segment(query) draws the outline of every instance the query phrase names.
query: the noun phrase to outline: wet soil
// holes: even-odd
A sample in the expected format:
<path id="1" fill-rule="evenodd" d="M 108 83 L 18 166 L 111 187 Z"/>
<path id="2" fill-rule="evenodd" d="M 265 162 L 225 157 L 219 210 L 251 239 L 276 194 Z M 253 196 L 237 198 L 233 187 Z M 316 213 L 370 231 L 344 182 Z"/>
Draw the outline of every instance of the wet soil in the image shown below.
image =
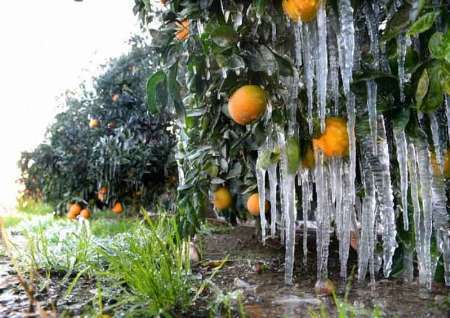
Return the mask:
<path id="1" fill-rule="evenodd" d="M 206 279 L 215 271 L 214 267 L 227 257 L 227 261 L 211 280 L 223 291 L 242 291 L 244 298 L 244 306 L 249 318 L 291 317 L 311 317 L 311 312 L 319 312 L 321 308 L 326 310 L 332 318 L 336 315 L 336 305 L 330 296 L 316 296 L 314 289 L 316 278 L 316 266 L 314 248 L 314 237 L 310 234 L 309 245 L 308 262 L 305 267 L 300 260 L 303 252 L 299 243 L 296 248 L 295 281 L 294 286 L 285 286 L 284 281 L 284 247 L 276 240 L 268 240 L 264 247 L 260 242 L 253 226 L 241 226 L 233 228 L 223 227 L 212 233 L 200 236 L 196 242 L 202 254 L 202 263 L 192 269 L 199 279 Z M 31 302 L 24 290 L 9 259 L 5 256 L 0 256 L 0 317 L 39 317 L 39 312 L 44 313 L 49 317 L 81 317 L 95 300 L 96 283 L 93 279 L 81 278 L 70 296 L 64 297 L 68 283 L 63 283 L 64 273 L 53 273 L 48 277 L 41 275 L 36 279 L 33 292 L 35 301 Z M 435 284 L 431 293 L 419 291 L 417 283 L 406 283 L 399 279 L 391 280 L 379 279 L 374 286 L 353 283 L 349 291 L 348 303 L 353 306 L 353 317 L 373 317 L 373 310 L 376 306 L 382 313 L 382 317 L 450 317 L 450 293 L 443 285 Z M 343 299 L 346 288 L 346 282 L 339 281 L 339 259 L 337 254 L 336 241 L 330 247 L 329 276 L 335 282 L 339 299 Z M 181 316 L 193 317 L 206 316 L 207 298 L 195 304 L 194 313 Z M 352 250 L 349 262 L 349 269 L 356 264 L 356 254 Z"/>
<path id="2" fill-rule="evenodd" d="M 311 234 L 308 243 L 308 264 L 303 266 L 300 255 L 304 255 L 300 243 L 296 247 L 295 282 L 293 286 L 285 286 L 284 281 L 284 247 L 277 241 L 268 241 L 265 246 L 259 243 L 253 227 L 242 226 L 232 229 L 227 233 L 218 233 L 205 237 L 202 241 L 205 262 L 224 259 L 228 255 L 229 261 L 212 280 L 220 287 L 229 291 L 240 289 L 245 293 L 245 307 L 250 317 L 311 317 L 311 311 L 318 312 L 321 307 L 327 311 L 331 317 L 336 316 L 336 306 L 331 296 L 317 297 L 314 291 L 314 287 L 316 280 L 316 255 L 314 251 L 314 238 Z M 399 279 L 388 280 L 384 279 L 378 280 L 374 286 L 353 283 L 351 288 L 346 287 L 347 283 L 339 280 L 339 258 L 337 252 L 336 241 L 330 247 L 329 268 L 329 276 L 337 286 L 337 297 L 343 301 L 345 290 L 349 292 L 348 303 L 353 306 L 357 317 L 372 317 L 375 306 L 383 313 L 382 317 L 450 317 L 450 294 L 444 285 L 435 284 L 431 293 L 427 292 L 420 292 L 417 283 L 407 283 Z M 350 255 L 349 266 L 350 270 L 356 263 L 356 254 L 353 250 Z"/>

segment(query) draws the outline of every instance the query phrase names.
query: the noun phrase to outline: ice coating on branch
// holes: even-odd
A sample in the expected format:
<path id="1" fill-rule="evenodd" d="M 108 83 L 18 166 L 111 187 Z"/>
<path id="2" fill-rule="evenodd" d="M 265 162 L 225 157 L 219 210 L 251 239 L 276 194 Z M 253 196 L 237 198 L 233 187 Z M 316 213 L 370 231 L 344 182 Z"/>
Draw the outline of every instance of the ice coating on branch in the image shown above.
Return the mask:
<path id="1" fill-rule="evenodd" d="M 406 80 L 405 67 L 405 63 L 407 48 L 407 36 L 404 34 L 400 34 L 397 39 L 397 52 L 398 72 L 399 81 L 400 93 L 400 101 L 403 102 L 405 101 L 404 88 L 404 87 Z"/>
<path id="2" fill-rule="evenodd" d="M 378 122 L 377 113 L 377 83 L 373 80 L 369 80 L 366 82 L 367 90 L 367 106 L 369 118 L 369 123 L 372 140 L 373 148 L 372 150 L 375 156 L 377 153 L 377 141 L 378 129 L 377 120 Z"/>
<path id="3" fill-rule="evenodd" d="M 303 25 L 302 32 L 303 61 L 304 67 L 304 78 L 305 78 L 308 103 L 307 108 L 307 118 L 310 135 L 313 131 L 313 109 L 314 97 L 313 93 L 314 85 L 314 72 L 315 60 L 314 56 L 312 52 L 313 48 L 313 44 L 315 43 L 316 31 L 315 25 L 307 23 Z"/>
<path id="4" fill-rule="evenodd" d="M 277 190 L 278 186 L 277 169 L 277 164 L 273 164 L 275 165 L 271 165 L 268 169 L 269 184 L 270 198 L 271 218 L 270 231 L 271 237 L 275 237 L 276 236 L 276 232 L 277 210 Z"/>
<path id="5" fill-rule="evenodd" d="M 340 45 L 341 74 L 342 78 L 344 91 L 347 96 L 350 91 L 350 84 L 352 80 L 353 63 L 355 43 L 355 33 L 354 26 L 353 13 L 353 9 L 351 5 L 351 0 L 342 0 L 338 2 L 339 6 L 340 38 L 338 42 Z"/>
<path id="6" fill-rule="evenodd" d="M 405 133 L 403 129 L 394 128 L 394 139 L 396 147 L 396 155 L 399 166 L 400 180 L 400 188 L 402 205 L 403 223 L 404 230 L 408 231 L 409 227 L 408 210 L 408 167 L 407 163 L 408 157 L 408 149 L 406 137 Z"/>
<path id="7" fill-rule="evenodd" d="M 318 45 L 318 54 L 316 70 L 317 86 L 317 99 L 319 107 L 319 115 L 321 130 L 323 132 L 325 128 L 326 104 L 327 91 L 328 69 L 327 35 L 327 26 L 326 3 L 325 1 L 322 1 L 317 14 Z"/>
<path id="8" fill-rule="evenodd" d="M 266 239 L 266 233 L 267 223 L 265 213 L 265 192 L 266 194 L 265 184 L 266 170 L 263 169 L 259 167 L 256 167 L 256 174 L 258 190 L 259 198 L 259 205 L 261 229 L 262 241 L 264 243 Z M 258 156 L 260 156 L 265 149 L 265 147 L 262 147 L 264 148 L 258 151 Z"/>
<path id="9" fill-rule="evenodd" d="M 307 263 L 307 256 L 308 250 L 307 246 L 308 226 L 307 228 L 309 211 L 311 210 L 312 192 L 312 185 L 310 182 L 310 176 L 309 169 L 302 169 L 300 176 L 301 181 L 302 197 L 302 207 L 304 227 L 303 228 L 303 264 L 306 265 Z"/>

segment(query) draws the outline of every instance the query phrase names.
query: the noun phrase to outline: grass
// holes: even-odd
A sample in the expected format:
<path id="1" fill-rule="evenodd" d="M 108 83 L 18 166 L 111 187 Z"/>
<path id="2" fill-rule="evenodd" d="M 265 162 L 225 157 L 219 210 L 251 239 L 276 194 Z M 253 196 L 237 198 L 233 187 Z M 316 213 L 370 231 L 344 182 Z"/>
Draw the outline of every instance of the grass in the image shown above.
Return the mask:
<path id="1" fill-rule="evenodd" d="M 92 302 L 85 312 L 94 316 L 107 312 L 128 316 L 177 316 L 188 309 L 195 294 L 190 268 L 188 243 L 179 236 L 174 218 L 161 216 L 157 221 L 118 218 L 111 212 L 99 212 L 88 222 L 71 221 L 65 218 L 57 218 L 52 215 L 40 213 L 40 208 L 35 205 L 21 215 L 8 229 L 23 234 L 25 242 L 11 249 L 19 261 L 21 271 L 36 284 L 48 284 L 51 277 L 58 277 L 57 288 L 60 292 L 59 298 L 63 299 L 69 296 L 82 278 L 91 278 L 97 285 L 97 295 L 92 297 Z M 115 304 L 107 306 L 102 299 L 112 300 Z M 36 290 L 40 290 L 43 286 L 37 286 Z"/>

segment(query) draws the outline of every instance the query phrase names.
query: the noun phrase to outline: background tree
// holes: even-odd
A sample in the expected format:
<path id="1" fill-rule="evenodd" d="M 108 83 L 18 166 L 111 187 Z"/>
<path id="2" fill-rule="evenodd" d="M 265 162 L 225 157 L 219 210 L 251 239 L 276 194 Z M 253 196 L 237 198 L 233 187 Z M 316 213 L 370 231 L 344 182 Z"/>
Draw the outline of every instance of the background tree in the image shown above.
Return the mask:
<path id="1" fill-rule="evenodd" d="M 55 121 L 48 129 L 46 142 L 38 146 L 34 151 L 23 153 L 20 164 L 26 196 L 37 198 L 56 204 L 60 203 L 61 210 L 65 209 L 65 203 L 74 200 L 96 201 L 100 205 L 112 205 L 115 200 L 119 200 L 137 209 L 141 206 L 149 208 L 154 204 L 157 197 L 176 184 L 176 168 L 173 154 L 174 138 L 171 117 L 165 112 L 155 116 L 148 112 L 145 99 L 145 80 L 154 69 L 158 62 L 151 47 L 146 44 L 144 38 L 134 37 L 130 42 L 131 48 L 129 53 L 108 62 L 101 74 L 93 79 L 93 89 L 86 88 L 86 83 L 80 86 L 79 92 L 66 94 L 64 110 L 55 117 Z M 107 195 L 99 201 L 97 193 L 104 186 L 107 190 Z"/>

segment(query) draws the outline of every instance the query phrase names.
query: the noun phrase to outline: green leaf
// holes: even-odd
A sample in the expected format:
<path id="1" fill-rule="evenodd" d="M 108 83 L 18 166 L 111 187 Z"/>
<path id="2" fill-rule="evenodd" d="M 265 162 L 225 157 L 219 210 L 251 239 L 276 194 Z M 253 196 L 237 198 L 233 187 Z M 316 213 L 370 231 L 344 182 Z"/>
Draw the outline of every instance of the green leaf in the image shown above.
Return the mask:
<path id="1" fill-rule="evenodd" d="M 162 71 L 158 71 L 149 77 L 146 87 L 147 93 L 147 100 L 149 111 L 152 113 L 158 113 L 159 111 L 157 104 L 157 90 L 160 83 L 165 81 L 166 79 L 166 74 Z"/>
<path id="2" fill-rule="evenodd" d="M 429 88 L 428 92 L 421 105 L 418 109 L 424 112 L 430 112 L 434 111 L 442 105 L 443 101 L 443 92 L 442 87 L 440 81 L 440 75 L 441 71 L 439 62 L 438 63 L 433 65 L 433 66 L 429 71 L 430 81 Z"/>
<path id="3" fill-rule="evenodd" d="M 288 139 L 286 146 L 286 151 L 288 163 L 288 173 L 293 174 L 295 174 L 298 170 L 300 163 L 300 149 L 299 142 L 297 138 L 292 137 Z"/>
<path id="4" fill-rule="evenodd" d="M 429 87 L 429 78 L 427 70 L 428 69 L 424 69 L 418 82 L 416 92 L 416 107 L 420 109 L 422 102 L 428 91 Z"/>
<path id="5" fill-rule="evenodd" d="M 410 23 L 410 12 L 412 8 L 410 4 L 406 3 L 392 16 L 392 17 L 388 22 L 385 30 L 381 38 L 382 41 L 385 42 L 390 40 L 396 37 L 400 33 L 405 31 Z"/>
<path id="6" fill-rule="evenodd" d="M 434 11 L 436 12 L 431 12 L 426 14 L 422 16 L 410 27 L 408 31 L 408 35 L 413 36 L 415 36 L 428 30 L 431 28 L 436 20 L 436 18 L 440 15 L 440 11 Z"/>
<path id="7" fill-rule="evenodd" d="M 395 129 L 397 129 L 404 130 L 409 122 L 410 116 L 410 111 L 409 107 L 407 108 L 403 108 L 399 111 L 397 111 L 393 114 L 392 119 L 393 117 L 393 122 Z"/>
<path id="8" fill-rule="evenodd" d="M 431 37 L 429 41 L 428 46 L 430 53 L 433 58 L 439 59 L 443 59 L 445 56 L 445 52 L 443 44 L 443 34 L 440 32 L 435 32 Z"/>

